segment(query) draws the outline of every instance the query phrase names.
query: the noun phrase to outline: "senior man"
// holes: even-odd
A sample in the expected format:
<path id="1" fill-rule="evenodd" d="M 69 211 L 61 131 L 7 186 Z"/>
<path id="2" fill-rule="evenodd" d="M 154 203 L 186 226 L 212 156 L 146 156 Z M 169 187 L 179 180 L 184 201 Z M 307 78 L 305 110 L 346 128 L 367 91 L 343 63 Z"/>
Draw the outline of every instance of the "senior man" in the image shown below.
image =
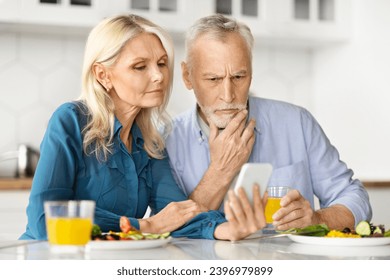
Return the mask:
<path id="1" fill-rule="evenodd" d="M 330 228 L 341 229 L 345 227 L 353 228 L 359 220 L 371 220 L 372 212 L 367 192 L 360 181 L 353 178 L 353 171 L 339 159 L 339 153 L 330 142 L 313 116 L 305 109 L 288 103 L 249 96 L 249 90 L 252 78 L 252 59 L 253 37 L 249 28 L 244 24 L 221 15 L 213 15 L 199 19 L 188 31 L 186 38 L 186 61 L 182 63 L 182 77 L 187 88 L 194 92 L 197 103 L 192 109 L 177 116 L 174 120 L 173 129 L 166 140 L 166 144 L 172 171 L 177 182 L 189 197 L 209 209 L 219 209 L 231 183 L 244 163 L 249 162 L 259 163 L 264 162 L 271 163 L 274 169 L 268 185 L 286 185 L 293 188 L 281 202 L 281 208 L 274 216 L 274 225 L 279 231 L 294 227 L 302 227 L 312 224 L 326 223 Z M 314 196 L 318 196 L 320 203 L 320 210 L 314 210 Z"/>

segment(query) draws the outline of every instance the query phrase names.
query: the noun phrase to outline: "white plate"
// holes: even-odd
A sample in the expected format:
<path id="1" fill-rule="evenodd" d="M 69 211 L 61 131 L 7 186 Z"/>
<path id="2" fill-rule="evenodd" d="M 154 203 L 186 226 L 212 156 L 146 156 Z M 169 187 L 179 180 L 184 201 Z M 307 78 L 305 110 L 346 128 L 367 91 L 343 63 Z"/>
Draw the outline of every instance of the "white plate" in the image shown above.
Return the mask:
<path id="1" fill-rule="evenodd" d="M 95 241 L 90 241 L 87 245 L 87 250 L 117 250 L 140 249 L 146 249 L 151 248 L 160 247 L 165 245 L 171 241 L 171 237 L 163 239 L 155 239 L 133 240 L 125 240 L 109 241 L 105 240 Z"/>
<path id="2" fill-rule="evenodd" d="M 336 257 L 350 257 L 354 258 L 369 257 L 390 257 L 390 245 L 380 246 L 365 246 L 364 248 L 357 246 L 318 246 L 310 244 L 293 243 L 288 246 L 287 251 L 297 254 L 312 255 L 317 256 Z"/>
<path id="3" fill-rule="evenodd" d="M 291 235 L 287 235 L 292 241 L 305 244 L 317 245 L 334 246 L 376 246 L 390 244 L 390 238 L 386 237 L 368 238 L 352 238 L 330 237 L 323 237 L 307 236 Z"/>

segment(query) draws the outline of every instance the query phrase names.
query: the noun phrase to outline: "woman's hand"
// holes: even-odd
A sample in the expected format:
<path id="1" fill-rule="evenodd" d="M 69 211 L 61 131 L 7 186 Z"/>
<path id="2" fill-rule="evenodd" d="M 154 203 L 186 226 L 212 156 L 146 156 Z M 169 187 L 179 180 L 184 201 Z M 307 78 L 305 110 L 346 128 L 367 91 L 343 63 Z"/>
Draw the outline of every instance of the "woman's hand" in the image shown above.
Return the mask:
<path id="1" fill-rule="evenodd" d="M 173 202 L 169 203 L 167 206 L 158 213 L 146 219 L 139 220 L 140 225 L 140 229 L 142 232 L 155 233 L 160 233 L 171 232 L 175 230 L 183 225 L 188 221 L 197 215 L 202 212 L 201 207 L 195 202 L 191 200 L 185 200 L 187 201 Z"/>
<path id="2" fill-rule="evenodd" d="M 258 185 L 254 185 L 253 190 L 253 208 L 250 203 L 244 191 L 241 187 L 238 192 L 238 196 L 237 197 L 231 189 L 228 193 L 228 199 L 225 203 L 224 208 L 227 222 L 222 224 L 217 227 L 214 233 L 214 237 L 217 239 L 230 240 L 240 240 L 265 227 L 266 223 L 264 213 L 264 209 Z"/>

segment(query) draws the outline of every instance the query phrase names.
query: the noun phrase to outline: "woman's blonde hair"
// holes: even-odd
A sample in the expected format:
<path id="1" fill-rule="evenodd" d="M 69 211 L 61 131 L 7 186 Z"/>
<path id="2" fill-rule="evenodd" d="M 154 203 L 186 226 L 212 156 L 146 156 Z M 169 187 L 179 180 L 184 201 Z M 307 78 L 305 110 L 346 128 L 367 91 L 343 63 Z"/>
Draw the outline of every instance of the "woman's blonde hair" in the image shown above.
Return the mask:
<path id="1" fill-rule="evenodd" d="M 165 146 L 164 139 L 159 133 L 157 127 L 163 125 L 170 128 L 170 118 L 166 111 L 166 107 L 169 100 L 172 87 L 174 61 L 173 44 L 171 38 L 167 32 L 160 27 L 148 20 L 139 16 L 133 15 L 120 15 L 108 18 L 99 23 L 90 33 L 86 44 L 85 51 L 82 75 L 82 93 L 79 99 L 83 101 L 87 107 L 88 111 L 88 120 L 83 132 L 84 136 L 83 143 L 83 149 L 86 154 L 95 154 L 98 159 L 106 160 L 108 155 L 111 151 L 114 133 L 114 124 L 115 120 L 114 109 L 114 103 L 104 87 L 98 81 L 95 77 L 93 71 L 93 64 L 99 63 L 106 67 L 112 66 L 116 61 L 127 42 L 142 33 L 148 33 L 156 35 L 160 40 L 168 56 L 168 67 L 170 75 L 169 85 L 162 104 L 158 107 L 152 108 L 142 108 L 135 120 L 140 129 L 144 139 L 144 148 L 151 157 L 156 158 L 162 158 Z"/>

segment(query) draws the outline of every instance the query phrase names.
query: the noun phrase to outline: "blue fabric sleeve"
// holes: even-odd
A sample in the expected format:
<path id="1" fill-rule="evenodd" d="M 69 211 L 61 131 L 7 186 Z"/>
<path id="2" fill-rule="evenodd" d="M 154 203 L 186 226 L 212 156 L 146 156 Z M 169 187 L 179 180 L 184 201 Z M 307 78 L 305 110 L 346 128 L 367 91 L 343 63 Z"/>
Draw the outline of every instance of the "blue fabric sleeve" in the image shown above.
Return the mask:
<path id="1" fill-rule="evenodd" d="M 74 155 L 79 153 L 81 140 L 80 130 L 76 115 L 71 113 L 72 111 L 67 108 L 70 105 L 66 104 L 55 111 L 48 124 L 48 126 L 40 148 L 40 157 L 34 177 L 27 212 L 28 219 L 27 232 L 30 237 L 34 239 L 46 239 L 46 231 L 43 204 L 45 200 L 67 200 L 72 199 L 74 194 L 73 187 L 75 177 L 77 156 Z"/>
<path id="2" fill-rule="evenodd" d="M 153 213 L 157 213 L 172 201 L 183 201 L 188 199 L 176 183 L 171 173 L 168 158 L 166 157 L 161 160 L 153 160 L 152 167 L 152 174 L 153 182 L 152 197 L 150 206 Z M 197 238 L 214 239 L 214 233 L 216 226 L 226 221 L 223 214 L 217 211 L 208 211 L 210 212 L 205 212 L 198 215 L 188 222 L 182 227 L 173 232 L 172 231 L 172 236 L 178 237 L 181 236 L 185 236 L 191 238 Z"/>
<path id="3" fill-rule="evenodd" d="M 332 145 L 320 126 L 308 111 L 302 110 L 302 123 L 305 130 L 305 139 L 309 160 L 310 169 L 312 173 L 314 193 L 320 198 L 320 204 L 321 208 L 328 207 L 337 204 L 343 205 L 351 211 L 355 219 L 355 225 L 362 220 L 370 220 L 372 216 L 372 211 L 367 192 L 360 181 L 356 179 L 352 179 L 354 174 L 340 158 L 339 154 L 336 148 Z"/>
<path id="4" fill-rule="evenodd" d="M 170 234 L 174 237 L 185 237 L 197 239 L 215 239 L 214 236 L 215 228 L 219 225 L 227 221 L 222 213 L 218 211 L 211 211 L 205 212 L 199 214 L 188 222 L 183 226 Z"/>
<path id="5" fill-rule="evenodd" d="M 152 184 L 151 201 L 150 205 L 152 212 L 156 213 L 162 210 L 165 206 L 171 202 L 176 201 L 183 201 L 188 199 L 181 189 L 177 185 L 172 175 L 167 156 L 160 160 L 156 159 L 152 159 L 151 164 L 152 180 Z"/>

